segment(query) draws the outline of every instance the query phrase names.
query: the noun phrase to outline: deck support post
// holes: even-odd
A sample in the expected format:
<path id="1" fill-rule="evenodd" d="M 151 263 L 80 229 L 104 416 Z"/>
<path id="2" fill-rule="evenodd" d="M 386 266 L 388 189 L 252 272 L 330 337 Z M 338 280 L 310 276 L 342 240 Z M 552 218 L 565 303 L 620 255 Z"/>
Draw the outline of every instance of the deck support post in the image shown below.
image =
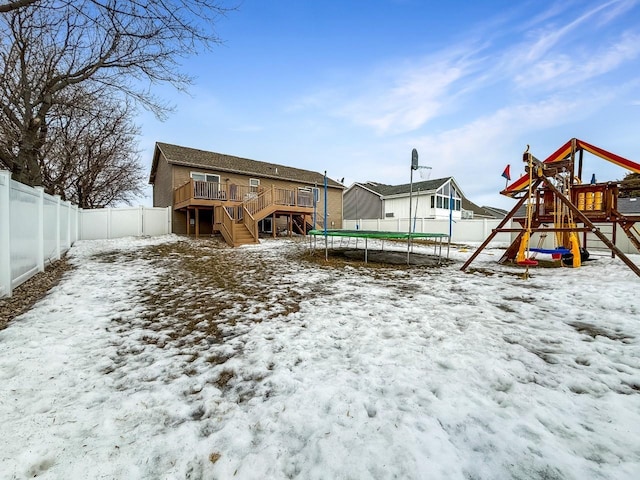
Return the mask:
<path id="1" fill-rule="evenodd" d="M 187 238 L 190 234 L 190 211 L 188 207 L 186 210 L 186 232 Z"/>
<path id="2" fill-rule="evenodd" d="M 198 238 L 199 238 L 199 209 L 197 206 L 195 209 L 195 237 Z"/>

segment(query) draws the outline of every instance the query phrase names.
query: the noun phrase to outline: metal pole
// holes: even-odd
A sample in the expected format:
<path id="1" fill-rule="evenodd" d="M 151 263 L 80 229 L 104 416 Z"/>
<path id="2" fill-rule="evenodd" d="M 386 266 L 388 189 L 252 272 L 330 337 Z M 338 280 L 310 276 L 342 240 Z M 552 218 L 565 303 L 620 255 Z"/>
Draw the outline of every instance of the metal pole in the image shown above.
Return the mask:
<path id="1" fill-rule="evenodd" d="M 368 263 L 368 248 L 367 237 L 365 237 L 365 263 Z"/>
<path id="2" fill-rule="evenodd" d="M 313 229 L 317 229 L 317 190 L 318 192 L 317 185 L 317 181 L 314 185 L 314 188 L 312 192 L 313 198 Z"/>
<path id="3" fill-rule="evenodd" d="M 324 225 L 325 247 L 325 261 L 329 260 L 328 259 L 328 248 L 327 225 L 327 199 L 328 185 L 326 171 L 324 173 Z"/>
<path id="4" fill-rule="evenodd" d="M 412 201 L 412 186 L 413 170 L 413 166 L 411 167 L 410 182 L 410 194 L 409 217 L 409 227 L 407 243 L 407 265 L 410 265 L 410 259 L 411 237 L 411 223 Z"/>

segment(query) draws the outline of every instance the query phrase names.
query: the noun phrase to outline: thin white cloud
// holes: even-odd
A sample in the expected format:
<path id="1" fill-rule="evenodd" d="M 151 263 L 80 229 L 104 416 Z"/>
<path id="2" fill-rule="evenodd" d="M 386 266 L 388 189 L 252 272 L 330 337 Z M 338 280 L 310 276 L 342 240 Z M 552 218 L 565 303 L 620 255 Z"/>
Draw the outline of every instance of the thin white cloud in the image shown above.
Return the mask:
<path id="1" fill-rule="evenodd" d="M 462 61 L 442 61 L 437 63 L 429 63 L 416 68 L 410 68 L 395 72 L 385 83 L 349 101 L 339 110 L 339 114 L 350 119 L 357 124 L 373 127 L 378 133 L 397 133 L 415 130 L 441 113 L 453 89 L 453 85 L 469 73 L 469 65 Z"/>
<path id="2" fill-rule="evenodd" d="M 519 144 L 523 151 L 526 144 L 536 131 L 546 130 L 574 122 L 580 118 L 585 118 L 610 101 L 612 96 L 599 93 L 597 103 L 590 99 L 570 97 L 553 99 L 503 108 L 489 115 L 478 118 L 468 124 L 436 134 L 417 137 L 413 142 L 420 152 L 422 163 L 432 166 L 439 172 L 449 172 L 455 176 L 481 182 L 484 176 L 495 176 L 495 171 L 504 167 L 504 159 L 513 158 L 513 152 L 517 150 Z"/>
<path id="3" fill-rule="evenodd" d="M 596 51 L 584 51 L 579 54 L 568 55 L 563 53 L 551 56 L 534 64 L 523 73 L 516 75 L 514 81 L 519 88 L 528 88 L 536 86 L 545 86 L 550 89 L 564 88 L 568 86 L 583 82 L 599 75 L 605 74 L 636 58 L 640 55 L 640 35 L 632 33 L 627 33 L 622 35 L 618 42 L 607 48 L 602 48 Z"/>
<path id="4" fill-rule="evenodd" d="M 516 64 L 529 64 L 538 60 L 543 57 L 564 38 L 568 36 L 577 29 L 582 27 L 586 28 L 590 27 L 586 23 L 595 19 L 601 25 L 612 21 L 630 8 L 636 2 L 623 0 L 614 0 L 597 6 L 587 11 L 573 20 L 567 23 L 562 26 L 558 27 L 557 22 L 565 17 L 557 19 L 544 29 L 536 33 L 534 41 L 520 46 L 520 54 L 514 58 Z"/>

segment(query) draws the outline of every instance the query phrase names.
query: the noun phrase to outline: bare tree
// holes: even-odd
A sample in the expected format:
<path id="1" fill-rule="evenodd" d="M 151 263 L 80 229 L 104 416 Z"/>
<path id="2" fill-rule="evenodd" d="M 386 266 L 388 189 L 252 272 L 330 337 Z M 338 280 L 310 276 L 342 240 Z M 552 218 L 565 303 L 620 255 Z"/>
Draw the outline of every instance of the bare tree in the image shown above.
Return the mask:
<path id="1" fill-rule="evenodd" d="M 33 4 L 39 0 L 15 0 L 17 1 L 12 1 L 0 3 L 0 13 L 5 13 L 16 10 L 20 8 L 26 7 Z"/>
<path id="2" fill-rule="evenodd" d="M 192 79 L 180 71 L 178 60 L 220 42 L 212 27 L 227 10 L 214 0 L 106 0 L 102 1 L 86 0 L 67 1 L 39 0 L 25 6 L 19 1 L 1 5 L 21 4 L 22 8 L 17 8 L 0 17 L 0 134 L 0 163 L 10 169 L 17 180 L 34 185 L 42 184 L 43 149 L 47 141 L 50 116 L 53 108 L 65 99 L 65 90 L 86 82 L 124 94 L 162 118 L 172 109 L 149 91 L 155 83 L 168 83 L 179 89 L 185 89 Z"/>
<path id="3" fill-rule="evenodd" d="M 83 88 L 76 87 L 65 105 L 59 104 L 52 113 L 49 125 L 50 139 L 42 149 L 45 153 L 41 168 L 45 188 L 66 200 L 70 200 L 83 208 L 98 208 L 122 202 L 128 203 L 137 195 L 141 194 L 144 177 L 135 143 L 139 130 L 132 122 L 133 110 L 130 102 L 111 97 L 108 91 L 88 92 Z"/>
<path id="4" fill-rule="evenodd" d="M 640 174 L 631 172 L 632 173 L 628 173 L 620 183 L 620 197 L 640 197 Z"/>

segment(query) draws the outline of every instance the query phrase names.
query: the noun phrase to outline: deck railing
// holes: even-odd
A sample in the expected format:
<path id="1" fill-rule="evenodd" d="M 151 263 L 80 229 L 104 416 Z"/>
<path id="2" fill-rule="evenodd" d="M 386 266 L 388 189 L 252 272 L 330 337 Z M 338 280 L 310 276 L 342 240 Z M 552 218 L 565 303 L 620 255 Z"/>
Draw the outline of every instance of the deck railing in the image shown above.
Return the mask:
<path id="1" fill-rule="evenodd" d="M 178 187 L 174 191 L 174 205 L 188 200 L 192 198 L 193 188 L 193 180 L 190 181 Z"/>
<path id="2" fill-rule="evenodd" d="M 214 182 L 198 181 L 192 179 L 174 190 L 174 205 L 193 199 L 206 200 L 219 200 L 225 202 L 235 202 L 244 204 L 252 216 L 271 205 L 313 207 L 313 192 L 305 190 L 277 188 L 273 186 L 269 188 L 259 188 L 247 186 Z M 235 215 L 231 213 L 231 218 L 238 219 L 242 218 L 241 214 Z"/>
<path id="3" fill-rule="evenodd" d="M 224 184 L 216 182 L 197 181 L 192 179 L 174 190 L 174 204 L 193 199 L 216 200 L 238 202 L 242 202 L 251 197 L 257 195 L 254 187 L 231 184 Z"/>

